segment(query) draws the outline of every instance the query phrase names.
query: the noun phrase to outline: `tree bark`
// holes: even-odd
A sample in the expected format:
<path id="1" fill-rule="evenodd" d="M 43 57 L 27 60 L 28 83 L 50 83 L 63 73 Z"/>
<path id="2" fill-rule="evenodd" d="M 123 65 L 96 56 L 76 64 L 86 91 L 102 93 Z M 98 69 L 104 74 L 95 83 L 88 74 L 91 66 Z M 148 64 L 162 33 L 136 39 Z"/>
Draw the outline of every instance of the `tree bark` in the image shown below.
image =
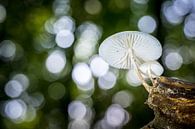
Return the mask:
<path id="1" fill-rule="evenodd" d="M 142 128 L 143 129 L 195 129 L 195 84 L 176 79 L 161 76 L 161 77 L 154 79 L 154 84 L 146 102 L 151 109 L 153 109 L 155 116 L 154 120 L 152 121 L 147 125 Z"/>

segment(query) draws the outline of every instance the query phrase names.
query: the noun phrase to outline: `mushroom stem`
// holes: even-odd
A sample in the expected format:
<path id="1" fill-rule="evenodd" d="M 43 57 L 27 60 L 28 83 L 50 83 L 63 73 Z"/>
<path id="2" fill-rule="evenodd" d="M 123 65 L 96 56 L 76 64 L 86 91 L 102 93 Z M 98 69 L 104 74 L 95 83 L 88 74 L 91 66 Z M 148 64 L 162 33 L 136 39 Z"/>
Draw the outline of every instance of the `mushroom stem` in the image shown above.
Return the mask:
<path id="1" fill-rule="evenodd" d="M 151 66 L 150 64 L 147 71 L 150 79 L 150 80 L 154 86 L 154 84 L 153 77 L 151 71 Z"/>
<path id="2" fill-rule="evenodd" d="M 133 55 L 133 51 L 130 55 L 131 55 L 131 58 L 134 63 L 136 68 L 135 68 L 138 76 L 142 83 L 147 92 L 150 93 L 151 91 L 151 86 L 147 84 L 145 80 L 141 74 L 141 72 L 134 57 Z"/>
<path id="3" fill-rule="evenodd" d="M 147 83 L 141 74 L 141 72 L 136 63 L 135 62 L 136 67 L 136 71 L 139 78 L 141 80 L 144 87 L 149 94 L 151 91 L 151 86 L 147 84 Z"/>

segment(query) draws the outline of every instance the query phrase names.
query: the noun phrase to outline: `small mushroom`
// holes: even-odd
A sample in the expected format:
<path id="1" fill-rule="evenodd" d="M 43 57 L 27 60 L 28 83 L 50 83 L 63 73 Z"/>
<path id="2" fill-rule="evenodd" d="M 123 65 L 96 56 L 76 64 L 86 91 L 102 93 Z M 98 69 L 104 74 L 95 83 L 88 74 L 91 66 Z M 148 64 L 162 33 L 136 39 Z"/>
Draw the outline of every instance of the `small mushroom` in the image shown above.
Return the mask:
<path id="1" fill-rule="evenodd" d="M 135 31 L 123 31 L 125 32 L 120 32 L 113 35 L 109 37 L 103 41 L 99 48 L 99 54 L 107 63 L 116 68 L 123 69 L 134 69 L 136 70 L 139 77 L 147 91 L 149 92 L 150 88 L 148 84 L 145 81 L 139 67 L 142 64 L 149 61 L 154 61 L 158 59 L 159 59 L 162 54 L 162 48 L 160 42 L 154 37 L 146 33 Z"/>
<path id="2" fill-rule="evenodd" d="M 140 67 L 139 67 L 142 73 L 143 74 L 147 77 L 151 77 L 154 78 L 158 77 L 163 74 L 164 69 L 160 63 L 156 61 L 148 61 L 150 62 L 146 62 L 140 65 Z"/>

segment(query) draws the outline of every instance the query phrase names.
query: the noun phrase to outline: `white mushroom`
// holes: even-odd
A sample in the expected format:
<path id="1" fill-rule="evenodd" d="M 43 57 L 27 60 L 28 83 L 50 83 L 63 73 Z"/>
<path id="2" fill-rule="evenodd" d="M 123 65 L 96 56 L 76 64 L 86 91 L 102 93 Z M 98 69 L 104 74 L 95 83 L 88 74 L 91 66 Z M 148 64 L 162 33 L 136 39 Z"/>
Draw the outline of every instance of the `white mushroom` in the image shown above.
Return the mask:
<path id="1" fill-rule="evenodd" d="M 142 73 L 143 74 L 147 77 L 153 77 L 151 78 L 156 77 L 157 77 L 161 75 L 162 75 L 162 74 L 164 70 L 160 63 L 159 63 L 156 61 L 150 61 L 145 63 L 144 63 L 139 67 Z"/>
<path id="2" fill-rule="evenodd" d="M 138 62 L 149 61 L 157 60 L 161 55 L 162 53 L 162 48 L 160 43 L 157 39 L 150 35 L 142 32 L 132 31 L 126 31 L 124 32 L 120 32 L 113 35 L 104 40 L 99 49 L 99 55 L 103 57 L 103 59 L 107 62 L 112 66 L 118 68 L 126 69 L 130 69 L 133 62 L 132 57 L 134 57 Z"/>
<path id="3" fill-rule="evenodd" d="M 99 54 L 107 63 L 116 68 L 123 69 L 134 69 L 136 70 L 139 77 L 147 91 L 149 91 L 149 88 L 143 77 L 139 68 L 139 65 L 149 61 L 154 61 L 158 59 L 159 59 L 162 54 L 162 48 L 160 42 L 154 37 L 146 33 L 135 31 L 123 31 L 125 32 L 120 32 L 113 35 L 104 40 L 99 49 Z"/>

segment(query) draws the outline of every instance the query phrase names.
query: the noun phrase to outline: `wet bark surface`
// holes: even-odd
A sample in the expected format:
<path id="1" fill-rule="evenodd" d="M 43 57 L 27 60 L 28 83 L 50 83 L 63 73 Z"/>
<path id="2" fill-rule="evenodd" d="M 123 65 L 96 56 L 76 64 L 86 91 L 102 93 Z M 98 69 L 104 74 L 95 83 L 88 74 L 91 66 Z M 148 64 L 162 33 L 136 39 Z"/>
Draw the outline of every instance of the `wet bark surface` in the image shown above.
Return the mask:
<path id="1" fill-rule="evenodd" d="M 152 109 L 153 109 L 155 116 L 154 120 L 152 121 L 147 125 L 142 128 L 143 129 L 195 129 L 195 84 L 176 79 L 165 77 L 160 77 L 155 79 L 154 80 L 154 85 L 151 90 L 149 94 L 148 99 L 146 103 Z"/>

